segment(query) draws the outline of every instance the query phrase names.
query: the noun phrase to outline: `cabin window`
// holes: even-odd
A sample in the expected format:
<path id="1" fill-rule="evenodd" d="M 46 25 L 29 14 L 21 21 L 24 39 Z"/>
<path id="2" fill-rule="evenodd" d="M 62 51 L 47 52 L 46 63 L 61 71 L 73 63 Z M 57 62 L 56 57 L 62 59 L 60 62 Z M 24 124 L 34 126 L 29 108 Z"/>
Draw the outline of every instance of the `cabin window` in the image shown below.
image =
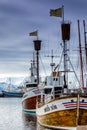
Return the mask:
<path id="1" fill-rule="evenodd" d="M 37 82 L 37 79 L 33 80 L 36 82 Z"/>
<path id="2" fill-rule="evenodd" d="M 58 78 L 53 78 L 53 81 L 58 81 Z"/>
<path id="3" fill-rule="evenodd" d="M 27 88 L 32 87 L 37 87 L 37 84 L 27 84 L 26 86 Z"/>
<path id="4" fill-rule="evenodd" d="M 62 87 L 54 87 L 54 92 L 55 98 L 59 97 L 62 92 Z"/>
<path id="5" fill-rule="evenodd" d="M 55 78 L 53 78 L 53 81 L 55 81 Z"/>
<path id="6" fill-rule="evenodd" d="M 52 88 L 46 88 L 44 91 L 45 94 L 50 94 L 52 90 Z"/>

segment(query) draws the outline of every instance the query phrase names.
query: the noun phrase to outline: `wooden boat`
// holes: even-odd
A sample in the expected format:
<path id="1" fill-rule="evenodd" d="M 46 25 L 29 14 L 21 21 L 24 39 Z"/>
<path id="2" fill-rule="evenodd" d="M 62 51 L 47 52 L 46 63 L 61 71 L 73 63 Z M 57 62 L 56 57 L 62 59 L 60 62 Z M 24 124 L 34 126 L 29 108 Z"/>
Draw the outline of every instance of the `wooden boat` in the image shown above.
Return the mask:
<path id="1" fill-rule="evenodd" d="M 31 77 L 31 80 L 30 81 L 25 83 L 26 91 L 23 96 L 22 99 L 22 108 L 23 112 L 27 113 L 28 114 L 35 115 L 36 113 L 36 102 L 37 96 L 40 96 L 41 94 L 41 93 L 37 86 L 37 80 L 35 76 L 36 75 L 31 75 L 30 79 Z M 31 70 L 30 68 L 31 72 L 34 68 L 34 65 L 33 67 L 31 63 Z M 33 72 L 35 72 L 34 70 Z"/>
<path id="2" fill-rule="evenodd" d="M 36 113 L 36 100 L 38 95 L 38 98 L 41 94 L 41 93 L 37 87 L 35 88 L 33 87 L 29 89 L 28 92 L 27 92 L 23 95 L 22 102 L 22 108 L 23 112 L 27 113 L 28 114 L 35 115 Z"/>
<path id="3" fill-rule="evenodd" d="M 24 95 L 23 94 L 22 103 L 22 108 L 23 112 L 26 112 L 28 114 L 35 115 L 36 113 L 36 103 L 37 95 L 40 99 L 41 92 L 39 88 L 40 84 L 39 71 L 39 66 L 38 68 L 39 63 L 38 58 L 39 58 L 37 53 L 37 65 L 36 67 L 34 55 L 33 56 L 33 60 L 31 64 L 30 73 L 31 71 L 30 81 L 25 83 L 26 91 Z M 36 45 L 37 43 L 40 44 L 40 42 L 41 41 L 37 40 L 35 41 Z M 40 49 L 39 50 L 37 44 L 36 47 L 37 45 L 36 51 L 38 52 Z"/>
<path id="4" fill-rule="evenodd" d="M 76 130 L 77 126 L 86 126 L 87 124 L 87 93 L 86 89 L 83 89 L 83 87 L 79 81 L 73 67 L 69 57 L 67 53 L 68 48 L 67 47 L 67 42 L 69 41 L 70 37 L 70 25 L 69 21 L 68 23 L 63 21 L 61 24 L 62 35 L 63 45 L 63 56 L 64 70 L 62 71 L 59 70 L 52 73 L 51 76 L 48 76 L 46 82 L 46 84 L 44 88 L 44 93 L 41 94 L 41 98 L 40 102 L 37 98 L 36 112 L 37 118 L 37 122 L 42 126 L 47 128 L 65 130 Z M 75 89 L 70 89 L 68 88 L 69 84 L 68 80 L 69 76 L 70 78 L 71 72 L 68 67 L 67 62 L 70 63 L 70 64 L 75 75 L 77 79 L 79 88 Z M 81 58 L 81 48 L 80 50 L 80 60 Z M 81 62 L 81 66 L 82 68 L 82 64 Z M 75 84 L 74 82 L 74 86 L 75 88 Z M 79 29 L 79 26 L 78 27 Z M 59 66 L 60 68 L 60 65 Z"/>

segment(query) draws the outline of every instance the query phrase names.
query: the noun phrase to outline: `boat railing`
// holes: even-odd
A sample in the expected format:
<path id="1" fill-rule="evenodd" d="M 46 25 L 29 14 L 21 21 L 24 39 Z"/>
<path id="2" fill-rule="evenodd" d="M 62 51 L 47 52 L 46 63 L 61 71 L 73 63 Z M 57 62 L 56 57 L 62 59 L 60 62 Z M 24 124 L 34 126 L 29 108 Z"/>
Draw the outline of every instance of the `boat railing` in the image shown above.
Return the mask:
<path id="1" fill-rule="evenodd" d="M 36 100 L 38 107 L 44 106 L 43 105 L 45 104 L 44 99 L 44 95 L 41 95 L 41 97 L 37 96 L 37 102 Z"/>

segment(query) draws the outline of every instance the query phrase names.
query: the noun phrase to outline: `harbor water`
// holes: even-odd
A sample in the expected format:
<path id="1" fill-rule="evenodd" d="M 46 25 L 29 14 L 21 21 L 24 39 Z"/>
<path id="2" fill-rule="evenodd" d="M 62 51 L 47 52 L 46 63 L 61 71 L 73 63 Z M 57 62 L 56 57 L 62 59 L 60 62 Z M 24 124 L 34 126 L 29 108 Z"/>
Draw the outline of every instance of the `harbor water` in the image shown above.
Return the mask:
<path id="1" fill-rule="evenodd" d="M 0 98 L 0 130 L 52 130 L 54 129 L 49 129 L 41 127 L 38 123 L 37 125 L 36 116 L 31 116 L 28 114 L 22 112 L 22 98 Z M 87 130 L 87 126 L 85 127 L 81 126 L 83 127 L 78 127 L 77 130 Z"/>
<path id="2" fill-rule="evenodd" d="M 20 98 L 0 98 L 0 130 L 36 130 L 36 121 L 35 117 L 33 118 L 29 117 L 25 114 L 22 112 L 22 104 L 21 100 L 23 99 Z"/>
<path id="3" fill-rule="evenodd" d="M 37 124 L 36 117 L 37 116 L 31 116 L 28 114 L 22 112 L 22 98 L 2 98 L 1 96 L 0 101 L 0 130 L 49 130 L 45 128 L 43 128 Z"/>

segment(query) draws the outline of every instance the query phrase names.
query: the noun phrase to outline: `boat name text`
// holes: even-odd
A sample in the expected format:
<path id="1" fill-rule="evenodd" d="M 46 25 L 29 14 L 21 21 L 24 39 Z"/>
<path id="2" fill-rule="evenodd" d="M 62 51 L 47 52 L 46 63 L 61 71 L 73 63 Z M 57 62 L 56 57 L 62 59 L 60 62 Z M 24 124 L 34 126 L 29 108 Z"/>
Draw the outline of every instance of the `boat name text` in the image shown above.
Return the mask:
<path id="1" fill-rule="evenodd" d="M 44 109 L 44 112 L 47 112 L 57 109 L 57 105 L 53 105 L 53 104 L 50 106 L 47 105 Z"/>

